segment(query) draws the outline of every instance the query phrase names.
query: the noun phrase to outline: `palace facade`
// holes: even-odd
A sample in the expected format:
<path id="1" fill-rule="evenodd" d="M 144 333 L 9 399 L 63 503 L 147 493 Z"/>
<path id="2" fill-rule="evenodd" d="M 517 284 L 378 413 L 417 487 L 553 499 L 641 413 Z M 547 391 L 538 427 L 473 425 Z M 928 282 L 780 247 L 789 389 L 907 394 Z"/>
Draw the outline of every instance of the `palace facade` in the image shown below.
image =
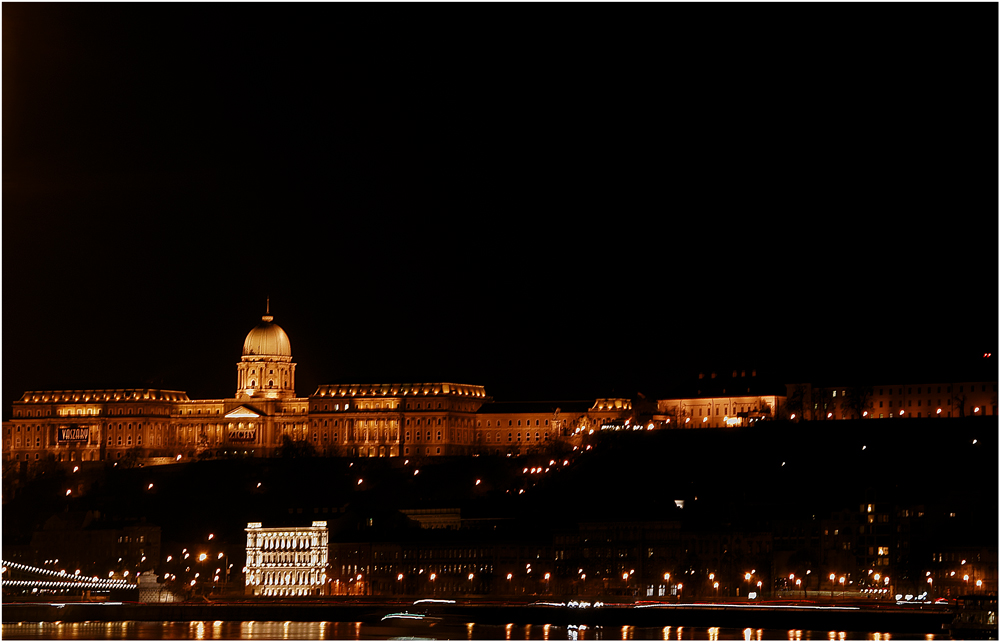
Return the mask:
<path id="1" fill-rule="evenodd" d="M 303 448 L 324 456 L 373 457 L 467 456 L 479 454 L 522 455 L 563 442 L 578 446 L 583 437 L 599 429 L 646 428 L 724 428 L 745 425 L 761 419 L 851 419 L 857 413 L 847 401 L 852 388 L 798 384 L 767 387 L 756 383 L 756 371 L 733 371 L 731 379 L 699 376 L 697 388 L 671 398 L 636 402 L 645 408 L 635 408 L 627 398 L 532 402 L 495 402 L 481 385 L 448 383 L 322 384 L 307 398 L 295 395 L 295 370 L 289 337 L 268 313 L 246 336 L 237 370 L 237 384 L 233 397 L 193 400 L 183 391 L 146 388 L 30 391 L 13 403 L 12 419 L 3 424 L 2 460 L 29 463 L 49 460 L 72 466 L 84 461 L 160 464 L 210 457 L 269 457 L 281 454 L 283 447 Z M 997 411 L 997 382 L 880 385 L 870 388 L 865 418 L 926 418 L 995 415 Z"/>
<path id="2" fill-rule="evenodd" d="M 3 426 L 3 460 L 29 463 L 47 460 L 73 465 L 79 462 L 137 462 L 162 464 L 202 457 L 269 457 L 278 454 L 284 444 L 307 445 L 319 455 L 365 457 L 449 456 L 485 453 L 518 455 L 557 439 L 570 438 L 573 430 L 631 414 L 631 402 L 627 399 L 516 404 L 495 404 L 482 386 L 444 382 L 432 383 L 342 384 L 322 385 L 309 397 L 295 396 L 295 370 L 289 338 L 269 313 L 247 334 L 237 369 L 236 393 L 229 398 L 193 400 L 183 391 L 150 388 L 29 391 L 13 404 L 12 419 Z"/>

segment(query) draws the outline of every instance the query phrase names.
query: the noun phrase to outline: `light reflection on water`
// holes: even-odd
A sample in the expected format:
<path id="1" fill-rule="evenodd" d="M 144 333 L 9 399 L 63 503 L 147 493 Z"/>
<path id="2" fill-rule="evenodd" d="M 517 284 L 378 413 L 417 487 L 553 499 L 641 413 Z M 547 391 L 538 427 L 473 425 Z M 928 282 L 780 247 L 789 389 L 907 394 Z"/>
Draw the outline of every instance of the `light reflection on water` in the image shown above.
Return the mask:
<path id="1" fill-rule="evenodd" d="M 117 622 L 39 623 L 4 623 L 0 629 L 0 638 L 12 640 L 383 640 L 400 639 L 533 640 L 734 640 L 753 641 L 786 639 L 791 641 L 812 640 L 831 642 L 849 640 L 871 640 L 877 642 L 891 642 L 895 636 L 884 632 L 817 631 L 710 627 L 607 627 L 580 625 L 505 625 L 418 623 L 405 626 L 355 622 L 276 622 L 254 621 L 232 622 L 220 621 L 164 622 L 121 621 Z M 935 636 L 929 633 L 924 639 L 934 640 Z"/>

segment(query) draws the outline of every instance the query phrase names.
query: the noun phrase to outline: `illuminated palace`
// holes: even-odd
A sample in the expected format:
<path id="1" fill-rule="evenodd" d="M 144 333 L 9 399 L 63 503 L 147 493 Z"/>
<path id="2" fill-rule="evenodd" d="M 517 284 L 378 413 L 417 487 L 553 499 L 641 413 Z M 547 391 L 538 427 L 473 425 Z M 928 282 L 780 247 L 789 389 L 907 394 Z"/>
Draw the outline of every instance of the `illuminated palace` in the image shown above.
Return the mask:
<path id="1" fill-rule="evenodd" d="M 193 401 L 183 391 L 155 389 L 113 389 L 29 391 L 13 404 L 12 420 L 3 423 L 3 460 L 26 463 L 49 460 L 63 463 L 117 461 L 163 464 L 198 457 L 271 457 L 289 445 L 298 448 L 305 444 L 319 455 L 359 457 L 407 457 L 529 453 L 557 440 L 577 443 L 587 434 L 599 429 L 646 428 L 723 428 L 771 418 L 850 419 L 855 411 L 845 402 L 849 389 L 796 384 L 773 389 L 757 388 L 755 371 L 736 371 L 716 388 L 699 384 L 697 394 L 648 402 L 646 410 L 634 409 L 630 399 L 616 398 L 591 401 L 495 402 L 480 385 L 436 383 L 342 384 L 320 385 L 310 397 L 295 395 L 295 368 L 288 336 L 269 313 L 246 335 L 237 369 L 237 384 L 234 397 Z M 997 414 L 996 381 L 874 386 L 867 401 L 866 418 L 914 417 L 958 417 Z M 803 417 L 795 417 L 789 406 L 794 394 Z M 717 379 L 714 372 L 705 382 Z"/>
<path id="2" fill-rule="evenodd" d="M 6 461 L 32 462 L 48 459 L 66 463 L 108 461 L 137 458 L 148 464 L 168 463 L 200 456 L 274 456 L 288 440 L 309 443 L 318 454 L 363 457 L 439 456 L 490 453 L 522 454 L 549 441 L 571 435 L 578 428 L 591 428 L 632 413 L 629 399 L 531 404 L 498 404 L 488 397 L 483 386 L 450 383 L 321 385 L 309 398 L 295 395 L 295 370 L 289 338 L 268 313 L 246 336 L 237 370 L 237 390 L 232 398 L 192 400 L 183 391 L 155 389 L 114 389 L 29 391 L 13 404 L 13 420 L 4 423 L 3 455 Z"/>

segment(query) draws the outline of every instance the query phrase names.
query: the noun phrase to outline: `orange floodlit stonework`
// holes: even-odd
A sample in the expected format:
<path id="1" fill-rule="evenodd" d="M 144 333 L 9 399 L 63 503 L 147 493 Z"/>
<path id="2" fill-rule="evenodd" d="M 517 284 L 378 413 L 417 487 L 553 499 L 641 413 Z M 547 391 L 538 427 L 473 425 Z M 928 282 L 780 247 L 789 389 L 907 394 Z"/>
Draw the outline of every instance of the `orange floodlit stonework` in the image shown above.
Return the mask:
<path id="1" fill-rule="evenodd" d="M 272 457 L 290 442 L 298 447 L 305 444 L 318 455 L 358 457 L 397 457 L 499 454 L 521 455 L 556 439 L 572 438 L 579 427 L 593 428 L 606 420 L 631 415 L 631 402 L 626 399 L 600 399 L 594 402 L 547 402 L 539 404 L 496 404 L 481 385 L 449 383 L 323 384 L 308 398 L 295 395 L 295 371 L 290 340 L 268 311 L 245 337 L 234 397 L 192 400 L 184 391 L 152 389 L 29 391 L 13 404 L 13 419 L 3 425 L 3 459 L 28 463 L 51 460 L 72 466 L 80 462 L 116 462 L 148 465 L 174 463 L 209 457 Z"/>

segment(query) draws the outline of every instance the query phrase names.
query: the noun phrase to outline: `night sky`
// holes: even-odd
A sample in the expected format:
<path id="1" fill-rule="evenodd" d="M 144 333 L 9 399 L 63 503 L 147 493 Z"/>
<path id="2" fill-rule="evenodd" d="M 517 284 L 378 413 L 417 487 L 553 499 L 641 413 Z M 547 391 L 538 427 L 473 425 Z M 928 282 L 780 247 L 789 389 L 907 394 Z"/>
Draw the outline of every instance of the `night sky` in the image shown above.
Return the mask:
<path id="1" fill-rule="evenodd" d="M 3 417 L 25 390 L 151 386 L 184 390 L 193 398 L 232 397 L 243 340 L 270 302 L 273 315 L 290 336 L 301 396 L 323 383 L 448 381 L 481 384 L 498 400 L 654 395 L 703 370 L 755 367 L 781 381 L 944 379 L 982 367 L 983 352 L 998 353 L 997 45 L 995 5 L 907 8 L 696 6 L 575 7 L 367 5 L 3 4 Z"/>

